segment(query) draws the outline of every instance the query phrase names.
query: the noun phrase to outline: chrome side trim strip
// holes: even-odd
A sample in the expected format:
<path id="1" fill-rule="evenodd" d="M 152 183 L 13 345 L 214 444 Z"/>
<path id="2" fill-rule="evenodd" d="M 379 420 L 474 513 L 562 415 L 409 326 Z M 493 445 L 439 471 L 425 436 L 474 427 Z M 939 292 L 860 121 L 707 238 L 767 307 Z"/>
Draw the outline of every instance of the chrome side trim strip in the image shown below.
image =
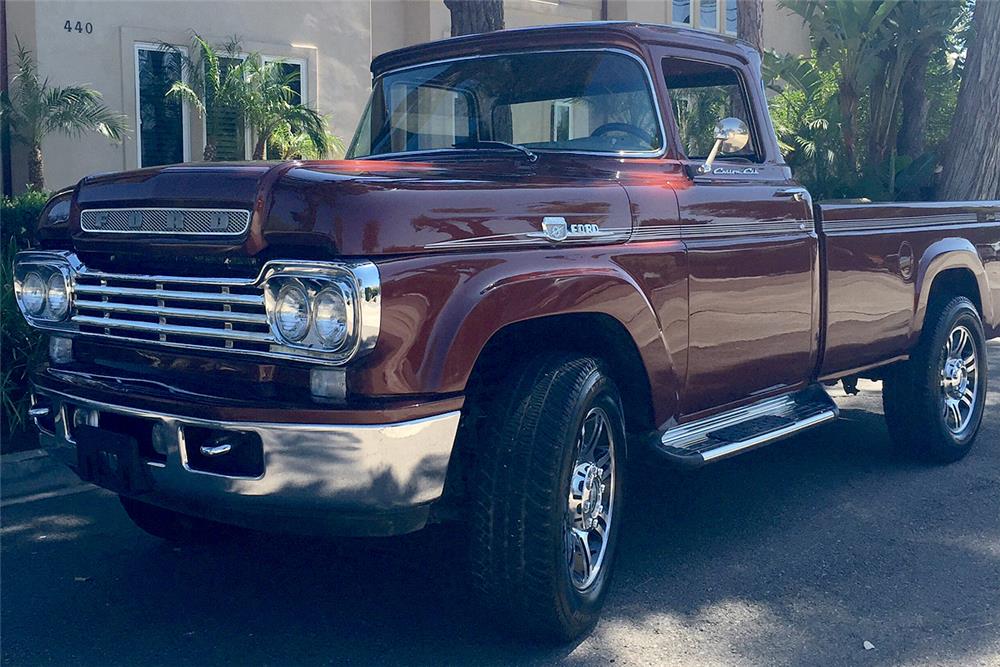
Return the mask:
<path id="1" fill-rule="evenodd" d="M 598 245 L 604 243 L 616 243 L 628 240 L 631 232 L 630 228 L 617 227 L 615 228 L 602 228 L 596 233 L 569 237 L 560 241 L 551 240 L 540 231 L 533 231 L 448 240 L 424 245 L 425 249 L 490 248 L 503 248 L 515 246 L 534 245 L 550 246 L 555 245 L 561 246 L 576 245 Z"/>
<path id="2" fill-rule="evenodd" d="M 841 220 L 823 220 L 823 230 L 833 233 L 843 232 L 894 231 L 909 229 L 917 231 L 932 231 L 962 227 L 989 227 L 996 226 L 997 222 L 987 221 L 980 221 L 976 213 L 959 213 L 955 214 L 941 214 L 925 216 L 913 216 L 882 218 L 864 218 Z"/>
<path id="3" fill-rule="evenodd" d="M 705 238 L 745 236 L 749 237 L 812 233 L 815 231 L 815 222 L 811 219 L 765 220 L 746 222 L 709 222 L 702 224 L 691 224 L 659 225 L 637 227 L 633 230 L 630 241 L 654 241 L 684 239 L 701 239 Z"/>

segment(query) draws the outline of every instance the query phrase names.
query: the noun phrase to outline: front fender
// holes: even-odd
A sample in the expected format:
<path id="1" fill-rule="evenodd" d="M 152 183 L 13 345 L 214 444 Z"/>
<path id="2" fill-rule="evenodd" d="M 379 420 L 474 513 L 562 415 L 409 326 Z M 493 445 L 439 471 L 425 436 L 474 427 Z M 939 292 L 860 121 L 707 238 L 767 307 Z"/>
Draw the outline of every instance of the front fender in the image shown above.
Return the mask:
<path id="1" fill-rule="evenodd" d="M 983 320 L 988 323 L 996 321 L 987 272 L 976 248 L 968 239 L 954 237 L 949 237 L 935 242 L 928 247 L 919 260 L 915 280 L 915 294 L 914 315 L 911 327 L 911 339 L 916 340 L 922 331 L 929 304 L 931 290 L 937 277 L 944 271 L 955 269 L 968 270 L 975 278 L 979 293 L 979 299 L 983 309 Z"/>
<path id="2" fill-rule="evenodd" d="M 406 258 L 380 265 L 383 284 L 382 331 L 374 352 L 351 380 L 353 391 L 373 395 L 462 393 L 477 360 L 490 338 L 506 326 L 546 316 L 597 312 L 614 318 L 628 332 L 645 366 L 650 386 L 668 402 L 678 389 L 674 361 L 665 341 L 657 313 L 637 279 L 614 259 L 621 249 L 575 249 L 545 250 Z M 553 347 L 557 341 L 541 341 L 525 355 Z"/>

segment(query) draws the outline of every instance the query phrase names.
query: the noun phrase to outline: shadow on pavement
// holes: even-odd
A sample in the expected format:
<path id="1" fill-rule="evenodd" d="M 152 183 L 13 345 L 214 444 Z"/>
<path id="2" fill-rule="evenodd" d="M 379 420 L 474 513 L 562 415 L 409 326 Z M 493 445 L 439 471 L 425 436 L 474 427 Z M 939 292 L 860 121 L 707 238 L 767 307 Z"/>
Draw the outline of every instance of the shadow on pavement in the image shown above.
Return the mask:
<path id="1" fill-rule="evenodd" d="M 843 420 L 794 440 L 690 474 L 675 474 L 654 463 L 634 468 L 616 580 L 601 625 L 579 645 L 551 649 L 504 637 L 505 619 L 480 613 L 466 584 L 463 538 L 459 530 L 440 527 L 398 539 L 329 541 L 248 533 L 231 542 L 207 547 L 170 547 L 133 528 L 111 495 L 94 492 L 5 510 L 3 530 L 3 663 L 8 664 L 221 664 L 376 663 L 453 664 L 570 661 L 592 663 L 672 663 L 815 664 L 927 662 L 988 663 L 1000 653 L 1000 415 L 992 408 L 979 445 L 966 460 L 948 467 L 925 467 L 893 457 L 875 396 L 844 400 Z M 864 652 L 863 641 L 871 641 L 877 649 Z"/>

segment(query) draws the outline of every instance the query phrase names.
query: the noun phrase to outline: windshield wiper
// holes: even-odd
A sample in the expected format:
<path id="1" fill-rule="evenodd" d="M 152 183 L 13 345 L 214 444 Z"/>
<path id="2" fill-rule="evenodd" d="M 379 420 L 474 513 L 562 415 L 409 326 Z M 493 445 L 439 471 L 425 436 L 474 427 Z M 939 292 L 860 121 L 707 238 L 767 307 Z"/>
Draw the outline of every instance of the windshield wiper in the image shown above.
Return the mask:
<path id="1" fill-rule="evenodd" d="M 460 143 L 456 143 L 452 146 L 459 149 L 466 148 L 505 148 L 521 152 L 527 158 L 529 162 L 534 162 L 538 159 L 538 155 L 521 145 L 497 140 L 476 140 L 474 139 Z"/>

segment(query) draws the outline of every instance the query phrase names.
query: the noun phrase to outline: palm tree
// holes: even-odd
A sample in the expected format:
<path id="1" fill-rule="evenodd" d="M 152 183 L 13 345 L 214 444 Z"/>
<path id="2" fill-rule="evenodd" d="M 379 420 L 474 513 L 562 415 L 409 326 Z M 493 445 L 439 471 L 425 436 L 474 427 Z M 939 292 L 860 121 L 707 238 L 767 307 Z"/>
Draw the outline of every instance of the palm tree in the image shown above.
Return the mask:
<path id="1" fill-rule="evenodd" d="M 165 49 L 177 54 L 181 58 L 186 79 L 174 82 L 167 94 L 181 98 L 191 104 L 206 121 L 207 139 L 203 156 L 207 162 L 216 158 L 215 130 L 225 116 L 235 116 L 243 120 L 256 138 L 252 159 L 263 160 L 267 145 L 273 135 L 287 125 L 308 137 L 319 155 L 325 155 L 330 148 L 325 119 L 313 109 L 295 100 L 296 93 L 293 87 L 296 74 L 284 71 L 280 62 L 265 62 L 259 53 L 241 54 L 239 41 L 234 38 L 220 50 L 194 33 L 192 47 L 193 59 L 172 45 L 162 45 Z"/>
<path id="2" fill-rule="evenodd" d="M 29 147 L 28 162 L 28 188 L 44 190 L 42 141 L 49 133 L 58 132 L 77 137 L 87 131 L 95 131 L 119 143 L 127 131 L 126 117 L 110 110 L 100 102 L 102 97 L 99 92 L 82 85 L 59 87 L 50 86 L 47 78 L 40 80 L 36 63 L 30 52 L 15 38 L 17 49 L 17 66 L 9 90 L 0 94 L 0 112 L 9 122 L 15 137 Z"/>
<path id="3" fill-rule="evenodd" d="M 901 0 L 780 0 L 781 5 L 803 18 L 810 28 L 810 39 L 817 53 L 820 67 L 837 71 L 839 111 L 844 148 L 842 165 L 845 179 L 851 179 L 857 170 L 857 128 L 860 102 L 865 91 L 876 79 L 880 72 L 880 55 L 886 44 L 884 29 L 887 19 Z"/>

